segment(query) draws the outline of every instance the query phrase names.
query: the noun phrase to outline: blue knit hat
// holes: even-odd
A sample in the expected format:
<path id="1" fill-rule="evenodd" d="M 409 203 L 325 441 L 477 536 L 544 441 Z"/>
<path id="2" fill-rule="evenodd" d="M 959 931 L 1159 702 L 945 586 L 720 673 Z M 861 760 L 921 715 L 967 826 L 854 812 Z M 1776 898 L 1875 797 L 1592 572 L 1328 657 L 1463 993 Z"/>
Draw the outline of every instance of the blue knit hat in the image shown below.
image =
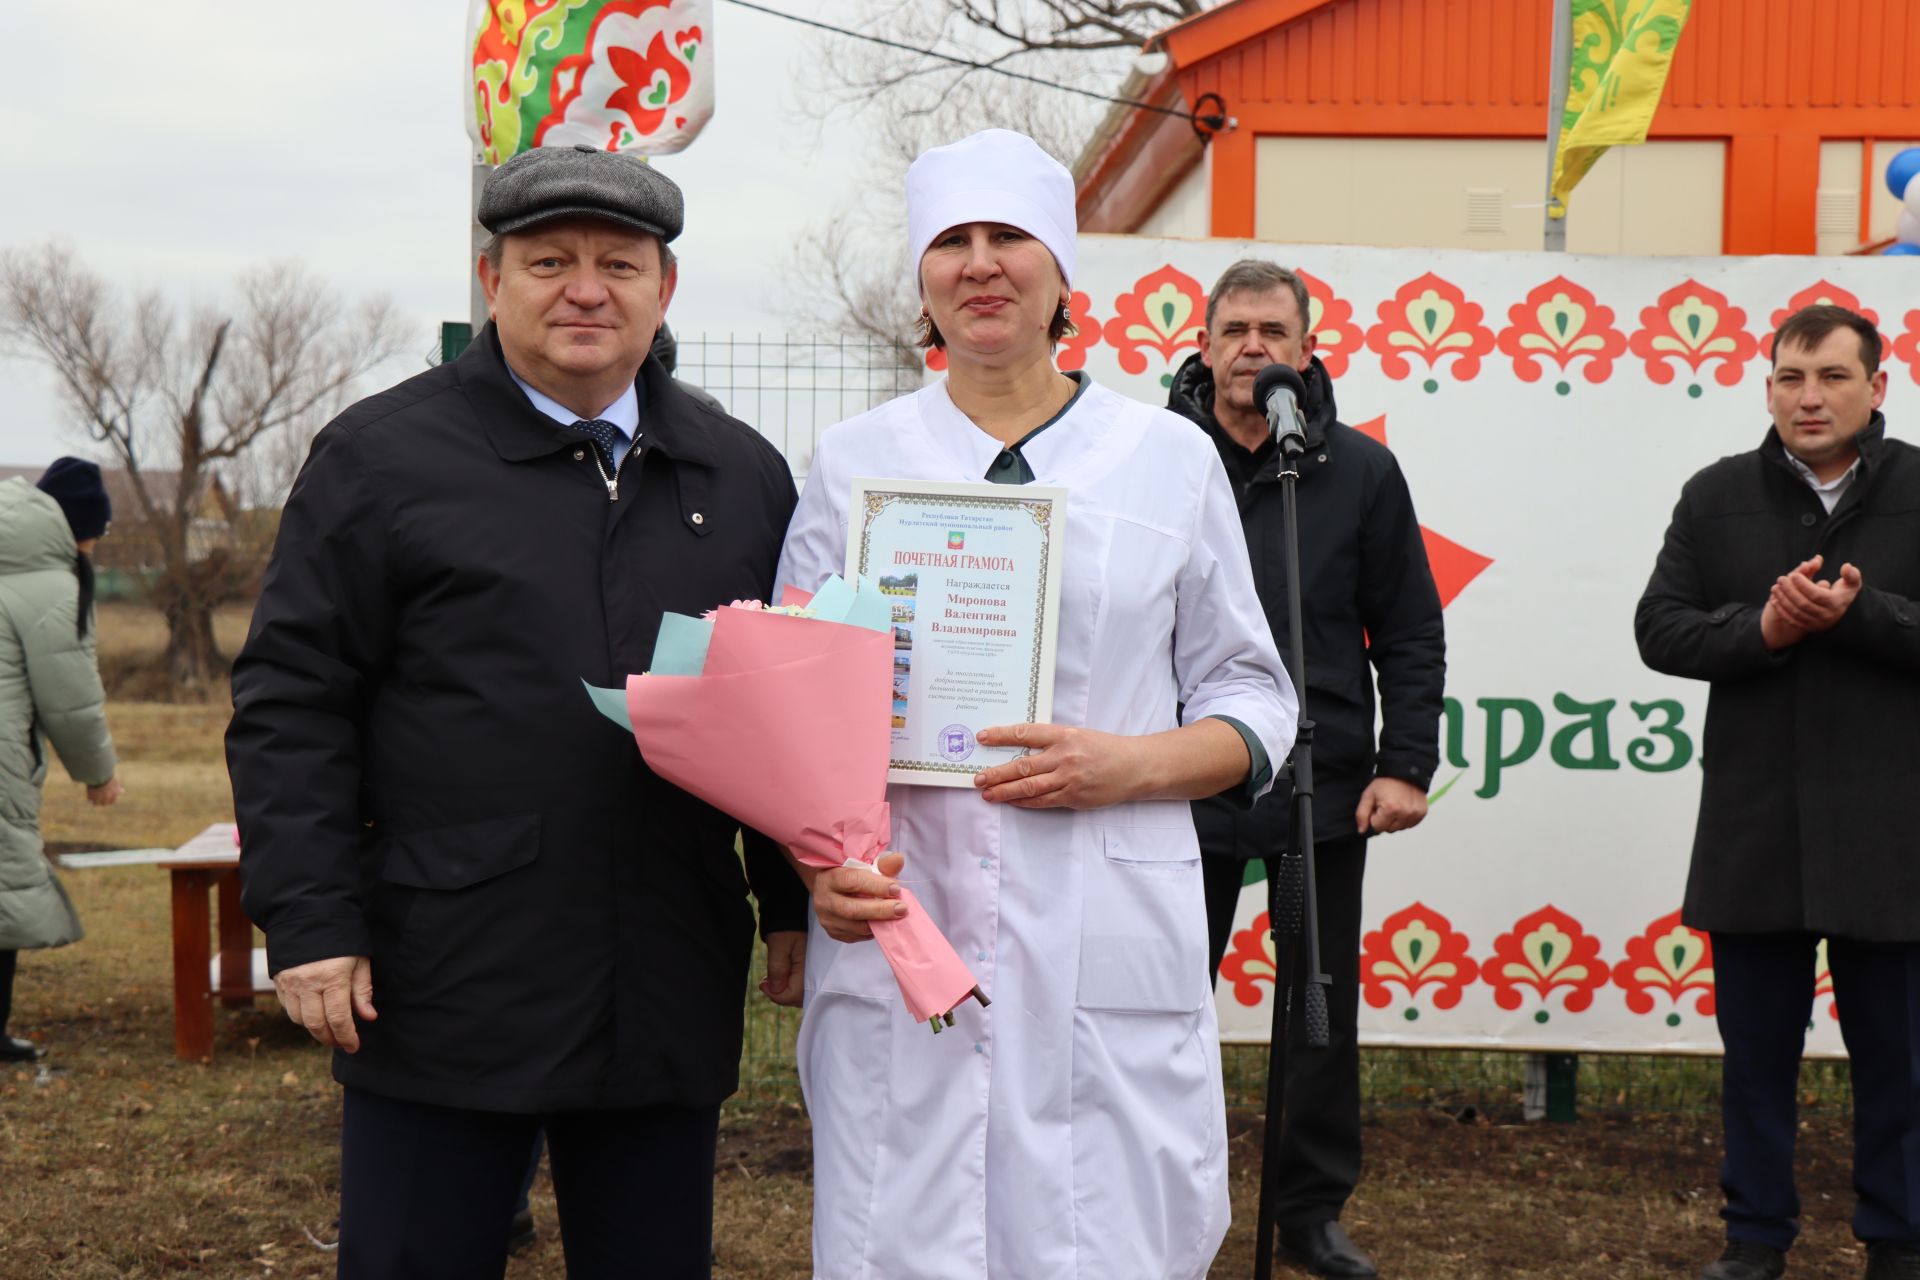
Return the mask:
<path id="1" fill-rule="evenodd" d="M 100 537 L 105 533 L 111 520 L 111 505 L 98 464 L 73 457 L 61 457 L 52 463 L 37 483 L 37 487 L 55 499 L 61 507 L 77 542 Z"/>

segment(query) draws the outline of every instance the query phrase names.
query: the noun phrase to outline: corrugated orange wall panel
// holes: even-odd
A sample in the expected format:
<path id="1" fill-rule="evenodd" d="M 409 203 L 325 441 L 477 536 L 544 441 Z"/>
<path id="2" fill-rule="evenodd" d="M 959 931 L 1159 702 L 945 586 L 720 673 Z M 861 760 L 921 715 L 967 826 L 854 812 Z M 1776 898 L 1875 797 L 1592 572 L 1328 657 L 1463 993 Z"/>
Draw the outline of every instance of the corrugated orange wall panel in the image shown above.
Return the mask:
<path id="1" fill-rule="evenodd" d="M 1178 75 L 1187 102 L 1217 92 L 1241 126 L 1214 139 L 1213 234 L 1251 235 L 1254 221 L 1253 142 L 1260 134 L 1540 137 L 1545 123 L 1552 0 L 1336 0 L 1301 12 L 1291 21 L 1184 67 Z M 1819 140 L 1911 135 L 1920 121 L 1920 0 L 1695 0 L 1652 130 L 1654 137 L 1728 140 L 1725 252 L 1814 252 Z"/>
<path id="2" fill-rule="evenodd" d="M 1247 102 L 1292 106 L 1484 106 L 1545 109 L 1548 0 L 1340 0 L 1209 60 L 1209 66 L 1236 77 Z M 1675 61 L 1663 105 L 1715 110 L 1920 107 L 1920 14 L 1912 0 L 1697 0 Z"/>

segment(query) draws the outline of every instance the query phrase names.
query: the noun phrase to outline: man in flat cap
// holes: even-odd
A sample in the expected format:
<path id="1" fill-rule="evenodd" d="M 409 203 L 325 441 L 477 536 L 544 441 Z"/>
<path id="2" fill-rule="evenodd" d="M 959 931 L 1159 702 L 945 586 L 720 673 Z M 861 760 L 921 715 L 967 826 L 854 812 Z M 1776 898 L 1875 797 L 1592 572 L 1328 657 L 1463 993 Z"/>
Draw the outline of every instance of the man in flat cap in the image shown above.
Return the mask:
<path id="1" fill-rule="evenodd" d="M 651 775 L 629 738 L 595 712 L 580 682 L 612 687 L 649 666 L 660 616 L 768 595 L 795 492 L 783 458 L 750 428 L 690 398 L 647 353 L 675 288 L 681 192 L 636 157 L 568 147 L 518 154 L 488 178 L 478 217 L 493 236 L 477 266 L 492 317 L 462 357 L 353 406 L 320 433 L 289 499 L 248 642 L 235 665 L 227 748 L 241 831 L 244 905 L 266 933 L 270 965 L 287 1014 L 334 1050 L 333 1075 L 345 1086 L 339 1274 L 412 1280 L 502 1275 L 509 1224 L 535 1132 L 545 1129 L 570 1276 L 707 1276 L 717 1108 L 736 1086 L 756 896 L 769 954 L 768 996 L 798 1004 L 806 897 L 774 847 L 749 831 L 737 856 L 738 824 Z"/>

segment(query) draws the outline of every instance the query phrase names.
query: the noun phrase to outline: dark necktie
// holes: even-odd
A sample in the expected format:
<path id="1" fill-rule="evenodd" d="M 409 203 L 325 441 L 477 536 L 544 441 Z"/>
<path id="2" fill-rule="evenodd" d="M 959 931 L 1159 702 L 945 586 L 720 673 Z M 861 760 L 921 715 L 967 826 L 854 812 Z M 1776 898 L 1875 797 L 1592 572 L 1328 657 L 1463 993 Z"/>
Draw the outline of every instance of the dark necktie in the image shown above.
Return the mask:
<path id="1" fill-rule="evenodd" d="M 624 439 L 624 433 L 615 425 L 604 420 L 595 419 L 577 421 L 571 425 L 573 429 L 589 437 L 596 445 L 607 471 L 610 475 L 615 468 L 616 447 L 618 442 Z"/>

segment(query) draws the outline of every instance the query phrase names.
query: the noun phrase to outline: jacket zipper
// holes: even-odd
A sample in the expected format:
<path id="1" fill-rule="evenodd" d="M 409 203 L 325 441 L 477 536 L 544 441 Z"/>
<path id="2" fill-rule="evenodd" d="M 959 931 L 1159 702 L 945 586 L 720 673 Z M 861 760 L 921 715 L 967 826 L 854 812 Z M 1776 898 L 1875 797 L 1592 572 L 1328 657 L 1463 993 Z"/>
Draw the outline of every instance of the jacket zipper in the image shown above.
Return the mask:
<path id="1" fill-rule="evenodd" d="M 607 491 L 610 502 L 617 502 L 619 494 L 618 489 L 620 474 L 626 460 L 639 450 L 641 444 L 637 439 L 610 475 L 601 458 L 598 447 L 588 446 L 598 473 Z"/>

